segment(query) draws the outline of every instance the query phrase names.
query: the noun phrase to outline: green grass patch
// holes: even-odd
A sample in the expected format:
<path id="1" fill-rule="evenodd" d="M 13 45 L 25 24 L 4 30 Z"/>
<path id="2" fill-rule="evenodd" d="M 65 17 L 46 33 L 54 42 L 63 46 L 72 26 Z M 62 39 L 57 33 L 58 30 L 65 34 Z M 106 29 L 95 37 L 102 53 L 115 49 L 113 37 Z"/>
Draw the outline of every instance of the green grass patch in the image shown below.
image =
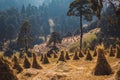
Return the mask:
<path id="1" fill-rule="evenodd" d="M 91 31 L 87 33 L 83 36 L 83 43 L 82 41 L 83 48 L 89 48 L 90 47 L 90 43 L 94 40 L 97 39 L 96 33 L 93 31 Z M 76 42 L 69 46 L 68 48 L 70 52 L 74 52 L 78 47 L 79 49 L 80 44 L 79 40 L 78 42 Z"/>

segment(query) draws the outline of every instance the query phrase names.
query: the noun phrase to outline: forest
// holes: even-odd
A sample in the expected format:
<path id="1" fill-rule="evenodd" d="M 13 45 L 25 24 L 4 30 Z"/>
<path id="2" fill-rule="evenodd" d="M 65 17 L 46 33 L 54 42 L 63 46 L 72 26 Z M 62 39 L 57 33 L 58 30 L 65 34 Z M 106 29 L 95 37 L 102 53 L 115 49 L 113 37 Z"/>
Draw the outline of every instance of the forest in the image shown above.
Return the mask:
<path id="1" fill-rule="evenodd" d="M 15 0 L 0 0 L 0 80 L 120 80 L 120 61 L 119 63 L 120 55 L 120 1 L 118 0 L 19 0 L 21 1 Z"/>

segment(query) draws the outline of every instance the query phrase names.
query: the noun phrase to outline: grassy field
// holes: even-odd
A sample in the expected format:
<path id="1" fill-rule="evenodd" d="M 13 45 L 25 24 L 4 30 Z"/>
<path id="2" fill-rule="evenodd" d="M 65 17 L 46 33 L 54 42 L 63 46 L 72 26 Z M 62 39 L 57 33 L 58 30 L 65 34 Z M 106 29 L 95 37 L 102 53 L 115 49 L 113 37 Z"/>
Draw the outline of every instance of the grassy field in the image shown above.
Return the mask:
<path id="1" fill-rule="evenodd" d="M 41 64 L 43 63 L 38 60 L 40 60 L 39 56 L 38 59 L 37 59 L 39 63 L 43 68 L 44 69 L 37 70 L 39 69 L 29 68 L 31 69 L 26 69 L 21 73 L 17 75 L 20 79 L 21 80 L 113 80 L 114 78 L 114 74 L 120 65 L 116 63 L 120 62 L 119 61 L 119 59 L 112 57 L 108 57 L 110 56 L 106 55 L 107 60 L 111 67 L 112 67 L 113 72 L 114 73 L 110 75 L 98 76 L 94 76 L 92 73 L 96 65 L 97 61 L 97 57 L 93 57 L 93 60 L 91 61 L 87 61 L 86 62 L 85 57 L 81 58 L 78 60 L 73 60 L 73 56 L 69 57 L 72 59 L 65 62 L 58 62 L 57 64 L 58 57 L 57 59 L 51 58 L 49 58 L 50 64 Z M 30 74 L 32 76 L 30 77 L 31 76 L 26 76 L 26 74 Z M 91 51 L 92 56 L 93 55 L 93 51 Z M 85 54 L 84 56 L 86 56 Z M 58 55 L 59 57 L 59 54 Z"/>
<path id="2" fill-rule="evenodd" d="M 89 44 L 90 43 L 94 40 L 98 38 L 97 37 L 96 35 L 100 30 L 101 29 L 97 28 L 95 29 L 94 29 L 83 35 L 83 42 L 82 43 L 84 48 L 84 42 L 85 43 L 88 43 L 88 44 L 86 44 L 85 48 L 87 45 L 89 48 L 90 45 Z M 72 51 L 73 51 L 79 47 L 80 43 L 80 41 L 78 41 L 74 43 L 69 46 L 68 47 L 69 50 Z"/>
<path id="3" fill-rule="evenodd" d="M 43 64 L 43 60 L 44 62 L 43 58 L 41 62 L 40 58 L 41 60 L 41 56 L 36 56 L 35 59 L 36 59 L 35 64 L 39 65 L 43 68 L 41 69 L 37 69 L 32 66 L 34 61 L 34 57 L 28 57 L 28 60 L 31 65 L 29 66 L 31 67 L 26 69 L 24 66 L 25 57 L 21 58 L 19 58 L 19 52 L 16 54 L 15 54 L 18 58 L 18 64 L 22 65 L 23 71 L 19 73 L 18 74 L 16 69 L 12 69 L 12 68 L 15 63 L 13 63 L 17 60 L 13 60 L 14 56 L 10 57 L 11 58 L 5 57 L 6 61 L 7 60 L 12 63 L 9 65 L 15 74 L 15 76 L 17 76 L 19 80 L 116 80 L 115 77 L 116 72 L 120 67 L 120 62 L 119 58 L 111 57 L 109 55 L 109 49 L 106 49 L 105 52 L 107 52 L 105 56 L 107 60 L 110 65 L 112 70 L 112 74 L 108 75 L 104 75 L 98 76 L 93 75 L 94 70 L 97 63 L 98 56 L 94 57 L 93 58 L 94 51 L 90 50 L 90 53 L 93 59 L 90 61 L 85 60 L 87 55 L 83 53 L 84 55 L 84 57 L 79 57 L 79 60 L 73 60 L 73 59 L 75 52 L 68 52 L 70 57 L 70 60 L 62 61 L 58 61 L 59 56 L 60 56 L 61 52 L 58 52 L 57 57 L 58 55 L 58 58 L 54 58 L 53 55 L 54 57 L 53 53 L 51 58 L 48 58 L 48 59 L 50 63 L 48 64 Z M 72 39 L 66 38 L 68 39 L 63 41 L 65 42 L 61 45 L 66 47 L 62 47 L 63 49 L 61 50 L 67 51 L 65 50 L 69 51 L 69 49 L 77 49 L 78 45 L 79 47 L 79 42 L 77 41 L 74 42 L 74 41 L 75 40 L 71 41 Z M 83 41 L 91 42 L 92 40 L 97 38 L 95 34 L 99 32 L 99 29 L 95 29 L 91 31 L 85 34 L 84 33 Z M 4 52 L 0 52 L 1 57 L 3 53 Z M 73 43 L 69 45 L 70 42 L 72 42 Z M 45 50 L 44 47 L 43 50 Z M 0 67 L 2 66 L 1 64 Z M 102 66 L 104 65 L 99 65 Z M 10 69 L 5 69 L 8 70 Z M 116 50 L 115 48 L 114 50 Z M 77 52 L 79 52 L 78 50 Z M 4 62 L 3 63 L 4 65 Z"/>

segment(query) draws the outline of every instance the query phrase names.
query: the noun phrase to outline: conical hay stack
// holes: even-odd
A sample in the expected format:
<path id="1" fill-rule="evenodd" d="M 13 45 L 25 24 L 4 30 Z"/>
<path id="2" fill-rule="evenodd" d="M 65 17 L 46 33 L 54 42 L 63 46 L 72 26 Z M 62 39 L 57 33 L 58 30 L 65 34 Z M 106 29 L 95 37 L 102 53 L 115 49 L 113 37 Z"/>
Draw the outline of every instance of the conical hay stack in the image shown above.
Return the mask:
<path id="1" fill-rule="evenodd" d="M 117 47 L 117 51 L 116 58 L 120 58 L 120 47 L 117 45 L 116 49 Z"/>
<path id="2" fill-rule="evenodd" d="M 100 76 L 101 75 L 110 75 L 112 72 L 112 70 L 109 64 L 106 59 L 106 58 L 104 54 L 104 50 L 102 49 L 98 49 L 98 56 L 97 63 L 94 69 L 93 74 L 96 75 Z"/>
<path id="3" fill-rule="evenodd" d="M 8 63 L 4 61 L 3 58 L 0 58 L 0 80 L 18 80 L 18 79 L 9 65 L 10 64 L 6 64 Z"/>
<path id="4" fill-rule="evenodd" d="M 12 61 L 15 62 L 15 61 L 18 62 L 19 61 L 16 55 L 15 55 L 12 57 Z"/>
<path id="5" fill-rule="evenodd" d="M 85 60 L 87 60 L 91 61 L 92 59 L 92 57 L 90 53 L 90 50 L 88 50 L 88 52 L 86 56 Z"/>
<path id="6" fill-rule="evenodd" d="M 115 80 L 120 80 L 120 67 L 116 73 L 115 74 L 115 78 L 114 76 Z"/>
<path id="7" fill-rule="evenodd" d="M 87 50 L 88 51 L 86 47 L 84 50 L 84 54 L 87 54 Z"/>
<path id="8" fill-rule="evenodd" d="M 98 56 L 97 55 L 97 49 L 95 48 L 93 56 L 94 57 Z"/>
<path id="9" fill-rule="evenodd" d="M 113 50 L 112 46 L 110 46 L 110 51 L 109 55 L 110 57 L 114 57 L 115 55 L 114 51 Z"/>
<path id="10" fill-rule="evenodd" d="M 14 64 L 13 69 L 16 69 L 17 71 L 17 73 L 19 73 L 23 71 L 23 69 L 21 65 L 19 64 L 18 59 L 15 55 L 13 59 L 14 60 Z"/>
<path id="11" fill-rule="evenodd" d="M 79 60 L 79 55 L 78 57 L 77 51 L 76 51 L 73 57 L 73 60 Z"/>
<path id="12" fill-rule="evenodd" d="M 51 55 L 53 52 L 54 51 L 53 48 L 51 49 L 48 51 L 47 51 L 46 55 L 47 53 L 47 57 L 51 58 L 52 56 Z"/>
<path id="13" fill-rule="evenodd" d="M 32 55 L 33 53 L 29 51 L 26 53 L 28 57 L 32 57 Z"/>
<path id="14" fill-rule="evenodd" d="M 40 61 L 44 60 L 43 59 L 43 52 L 41 55 Z"/>
<path id="15" fill-rule="evenodd" d="M 55 58 L 59 58 L 58 57 L 55 51 L 53 53 L 53 57 Z"/>
<path id="16" fill-rule="evenodd" d="M 67 51 L 66 52 L 65 59 L 68 60 L 70 60 L 70 57 Z"/>
<path id="17" fill-rule="evenodd" d="M 47 57 L 51 58 L 51 54 L 47 53 Z"/>
<path id="18" fill-rule="evenodd" d="M 20 51 L 19 56 L 20 58 L 24 58 L 24 55 L 23 51 Z"/>
<path id="19" fill-rule="evenodd" d="M 42 62 L 42 64 L 49 64 L 50 63 L 48 59 L 47 54 L 44 54 Z"/>
<path id="20" fill-rule="evenodd" d="M 60 57 L 59 57 L 58 61 L 65 61 L 66 62 L 64 55 L 64 51 L 61 51 Z"/>
<path id="21" fill-rule="evenodd" d="M 81 50 L 79 50 L 79 57 L 84 57 L 84 56 Z"/>
<path id="22" fill-rule="evenodd" d="M 32 68 L 41 69 L 42 69 L 42 68 L 37 61 L 37 57 L 35 53 L 33 53 L 33 59 Z"/>
<path id="23" fill-rule="evenodd" d="M 8 50 L 4 51 L 4 56 L 11 57 L 13 55 L 13 51 L 10 49 L 6 49 Z"/>
<path id="24" fill-rule="evenodd" d="M 25 56 L 23 67 L 26 68 L 30 68 L 31 66 L 31 64 L 27 56 Z"/>

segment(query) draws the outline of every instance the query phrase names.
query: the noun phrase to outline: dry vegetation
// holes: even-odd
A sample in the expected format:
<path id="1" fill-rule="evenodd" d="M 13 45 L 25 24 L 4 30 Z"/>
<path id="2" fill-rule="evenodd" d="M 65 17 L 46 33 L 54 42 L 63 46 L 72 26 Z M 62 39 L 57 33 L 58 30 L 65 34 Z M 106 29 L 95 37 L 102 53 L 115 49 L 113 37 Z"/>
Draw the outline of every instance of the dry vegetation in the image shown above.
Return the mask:
<path id="1" fill-rule="evenodd" d="M 47 55 L 45 51 L 47 51 L 46 47 L 45 49 L 44 46 L 46 44 L 42 44 L 42 49 L 39 45 L 38 48 L 43 50 L 42 54 L 37 55 L 37 53 L 33 50 L 34 53 L 31 52 L 31 56 L 28 56 L 26 53 L 22 52 L 18 52 L 12 56 L 10 57 L 5 57 L 1 51 L 0 57 L 0 80 L 120 80 L 120 60 L 119 62 L 120 56 L 120 49 L 119 45 L 115 45 L 117 46 L 115 47 L 110 46 L 108 49 L 104 49 L 104 47 L 103 45 L 97 46 L 96 47 L 94 50 L 90 50 L 86 48 L 82 50 L 78 49 L 76 45 L 75 46 L 76 49 L 73 49 L 76 51 L 70 52 L 69 51 L 69 46 L 74 45 L 74 43 L 78 45 L 78 37 L 76 36 L 77 37 L 72 37 L 76 39 L 75 40 L 71 39 L 68 38 L 63 41 L 62 45 L 58 45 L 60 46 L 62 51 L 58 52 L 59 53 L 54 52 L 50 55 Z M 85 35 L 84 38 L 89 38 L 91 41 L 91 39 L 89 36 L 92 34 L 96 34 L 91 31 L 92 32 L 86 33 L 89 35 Z M 99 32 L 99 30 L 95 32 Z M 66 48 L 65 46 L 66 44 Z"/>
<path id="2" fill-rule="evenodd" d="M 58 53 L 53 54 L 51 58 L 48 58 L 46 54 L 40 56 L 36 56 L 34 53 L 32 57 L 25 56 L 24 58 L 19 58 L 18 56 L 20 55 L 15 55 L 10 58 L 8 57 L 1 57 L 0 60 L 0 80 L 38 80 L 119 80 L 120 74 L 120 69 L 119 71 L 120 64 L 119 59 L 120 58 L 116 57 L 119 53 L 119 51 L 120 47 L 118 45 L 117 48 L 113 48 L 113 49 L 117 51 L 114 52 L 115 56 L 113 57 L 110 56 L 111 50 L 111 48 L 107 49 L 96 48 L 94 51 L 88 50 L 87 49 L 87 54 L 83 54 L 83 53 L 84 52 L 79 50 L 73 53 L 71 53 L 67 51 L 62 51 Z M 105 53 L 106 49 L 107 51 L 109 51 L 106 55 Z M 56 57 L 54 56 L 58 56 L 58 58 Z M 81 56 L 82 53 L 82 58 Z M 93 55 L 98 55 L 96 56 Z M 78 54 L 79 52 L 79 56 Z M 93 56 L 95 57 L 92 57 Z"/>

